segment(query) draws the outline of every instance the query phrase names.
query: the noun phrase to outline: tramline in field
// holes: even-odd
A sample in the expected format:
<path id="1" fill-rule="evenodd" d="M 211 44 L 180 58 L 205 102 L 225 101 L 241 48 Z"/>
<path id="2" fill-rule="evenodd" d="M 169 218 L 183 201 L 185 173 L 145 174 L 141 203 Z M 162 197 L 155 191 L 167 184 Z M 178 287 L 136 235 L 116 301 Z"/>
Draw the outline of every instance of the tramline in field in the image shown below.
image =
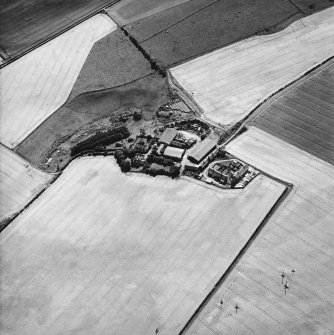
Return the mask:
<path id="1" fill-rule="evenodd" d="M 46 188 L 55 176 L 38 170 L 33 167 L 26 161 L 2 145 L 0 145 L 0 229 L 2 229 L 6 219 L 9 219 L 22 209 L 37 195 Z"/>
<path id="2" fill-rule="evenodd" d="M 116 29 L 116 24 L 105 15 L 100 14 L 86 21 L 23 57 L 0 70 L 1 92 L 1 114 L 0 141 L 11 148 L 16 146 L 29 134 L 65 102 L 86 59 L 94 42 Z"/>
<path id="3" fill-rule="evenodd" d="M 334 280 L 333 269 L 334 269 L 332 241 L 334 237 L 333 227 L 334 217 L 333 201 L 334 197 L 334 168 L 329 164 L 255 127 L 251 128 L 227 146 L 228 151 L 268 173 L 294 184 L 293 191 L 269 221 L 223 284 L 216 292 L 214 296 L 201 312 L 185 334 L 195 334 L 202 335 L 211 334 L 212 330 L 216 332 L 239 334 L 250 333 L 268 335 L 268 328 L 275 329 L 275 334 L 330 334 L 333 330 L 334 295 L 332 288 Z M 235 306 L 239 307 L 236 314 Z M 223 305 L 218 304 L 223 299 Z"/>
<path id="4" fill-rule="evenodd" d="M 246 116 L 260 103 L 281 88 L 296 80 L 310 69 L 326 60 L 334 54 L 334 7 L 296 21 L 284 30 L 274 34 L 253 37 L 231 45 L 200 57 L 171 69 L 171 74 L 181 86 L 198 104 L 207 117 L 224 125 L 232 125 Z"/>
<path id="5" fill-rule="evenodd" d="M 4 263 L 13 265 L 2 273 L 2 296 L 3 326 L 6 330 L 6 335 L 39 333 L 58 334 L 65 332 L 88 332 L 94 334 L 152 334 L 158 326 L 166 334 L 177 334 L 182 328 L 283 192 L 286 186 L 264 176 L 257 177 L 245 190 L 224 191 L 194 182 L 135 174 L 123 175 L 110 157 L 92 158 L 86 157 L 73 162 L 52 186 L 3 232 L 1 242 Z M 20 300 L 20 308 L 15 307 L 12 302 Z"/>

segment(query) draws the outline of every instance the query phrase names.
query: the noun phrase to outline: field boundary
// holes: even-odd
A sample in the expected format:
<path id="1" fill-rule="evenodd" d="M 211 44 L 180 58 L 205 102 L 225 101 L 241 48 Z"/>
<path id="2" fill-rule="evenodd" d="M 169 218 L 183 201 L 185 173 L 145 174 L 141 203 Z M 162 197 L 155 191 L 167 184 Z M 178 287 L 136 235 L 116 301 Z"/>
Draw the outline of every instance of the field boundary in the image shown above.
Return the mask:
<path id="1" fill-rule="evenodd" d="M 14 56 L 10 56 L 3 62 L 5 63 L 0 64 L 0 69 L 19 59 L 34 50 L 47 43 L 75 27 L 87 20 L 100 13 L 104 15 L 103 9 L 111 6 L 115 4 L 121 0 L 114 0 L 102 7 L 96 10 L 90 14 L 81 19 L 77 20 L 77 21 L 56 33 L 42 41 Z M 110 19 L 111 17 L 107 15 Z"/>
<path id="2" fill-rule="evenodd" d="M 24 207 L 15 213 L 8 217 L 3 219 L 0 223 L 0 235 L 12 222 L 15 219 L 21 214 L 36 200 L 53 184 L 56 180 L 60 177 L 61 173 L 57 174 L 53 174 L 56 176 L 45 186 L 47 187 L 44 188 L 33 197 Z"/>
<path id="3" fill-rule="evenodd" d="M 203 301 L 195 311 L 183 328 L 181 330 L 178 335 L 184 335 L 196 319 L 201 311 L 207 306 L 211 299 L 225 281 L 234 268 L 238 265 L 239 261 L 243 258 L 244 255 L 252 245 L 255 240 L 263 229 L 269 220 L 276 212 L 281 206 L 289 195 L 293 189 L 294 185 L 286 182 L 276 177 L 270 175 L 266 173 L 261 170 L 259 170 L 261 174 L 270 178 L 284 185 L 285 189 L 281 195 L 270 210 L 262 221 L 236 256 L 227 269 L 222 275 L 212 289 L 208 294 Z"/>
<path id="4" fill-rule="evenodd" d="M 238 39 L 217 47 L 214 47 L 203 52 L 187 58 L 180 61 L 176 61 L 176 62 L 169 65 L 168 68 L 172 68 L 183 64 L 218 50 L 246 40 L 253 37 L 260 36 L 264 36 L 274 34 L 279 32 L 287 28 L 296 21 L 316 13 L 316 12 L 306 15 L 299 11 L 295 13 L 290 15 L 283 20 L 275 24 L 264 29 L 258 31 L 254 33 L 247 35 L 240 39 Z M 172 24 L 166 28 L 155 34 L 156 35 L 173 26 Z M 139 43 L 143 43 L 149 40 L 152 37 L 150 37 Z M 302 15 L 295 20 L 290 20 L 295 16 L 299 16 Z M 272 31 L 273 29 L 280 27 L 277 31 Z M 189 17 L 194 14 L 197 14 L 193 12 Z M 285 22 L 288 24 L 284 27 Z M 183 19 L 179 21 L 182 22 Z"/>
<path id="5" fill-rule="evenodd" d="M 282 87 L 261 102 L 247 115 L 241 120 L 238 122 L 242 122 L 235 132 L 221 145 L 226 145 L 231 142 L 234 138 L 238 136 L 245 126 L 247 128 L 249 122 L 251 127 L 253 121 L 262 111 L 268 107 L 282 96 L 292 90 L 301 83 L 314 75 L 325 67 L 329 66 L 334 60 L 334 55 L 320 63 L 315 65 L 315 66 L 307 71 L 299 77 L 283 87 Z"/>

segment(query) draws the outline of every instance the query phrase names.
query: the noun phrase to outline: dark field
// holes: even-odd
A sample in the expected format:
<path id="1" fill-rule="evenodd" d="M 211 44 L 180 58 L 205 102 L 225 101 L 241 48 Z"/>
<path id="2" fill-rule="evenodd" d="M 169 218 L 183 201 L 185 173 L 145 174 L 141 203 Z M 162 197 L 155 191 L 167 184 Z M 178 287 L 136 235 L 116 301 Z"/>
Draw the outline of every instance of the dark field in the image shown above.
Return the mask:
<path id="1" fill-rule="evenodd" d="M 112 116 L 114 112 L 121 110 L 125 110 L 131 107 L 136 107 L 149 112 L 153 112 L 161 105 L 166 102 L 168 90 L 167 85 L 167 81 L 157 74 L 152 74 L 122 86 L 95 92 L 86 93 L 79 96 L 61 108 L 53 114 L 33 132 L 17 147 L 16 151 L 30 162 L 39 167 L 45 170 L 44 162 L 50 151 L 55 148 L 69 137 L 82 128 L 99 119 Z"/>
<path id="2" fill-rule="evenodd" d="M 95 43 L 89 54 L 72 90 L 69 100 L 71 100 L 76 96 L 85 92 L 101 90 L 125 84 L 154 72 L 151 68 L 150 64 L 124 34 L 119 28 Z"/>
<path id="3" fill-rule="evenodd" d="M 304 12 L 308 14 L 310 14 L 316 11 L 320 11 L 321 10 L 329 7 L 333 5 L 334 4 L 334 0 L 293 0 L 294 3 Z"/>
<path id="4" fill-rule="evenodd" d="M 313 76 L 312 76 L 292 90 L 278 99 L 257 116 L 253 120 L 252 124 L 277 137 L 282 139 L 315 156 L 334 165 L 334 64 L 334 60 L 322 70 Z"/>
<path id="5" fill-rule="evenodd" d="M 54 35 L 107 4 L 111 2 L 111 0 L 13 0 L 2 0 L 0 4 L 0 45 L 11 57 L 19 54 L 31 47 Z"/>
<path id="6" fill-rule="evenodd" d="M 188 2 L 135 22 L 125 26 L 126 30 L 141 43 L 142 47 L 162 66 L 169 67 L 208 52 L 246 38 L 252 35 L 264 33 L 282 29 L 296 19 L 305 14 L 288 0 L 277 0 L 273 1 L 261 0 L 246 1 L 242 0 L 223 0 L 219 1 L 209 0 L 197 0 Z M 315 6 L 308 14 L 317 10 Z M 328 2 L 326 6 L 333 4 Z"/>

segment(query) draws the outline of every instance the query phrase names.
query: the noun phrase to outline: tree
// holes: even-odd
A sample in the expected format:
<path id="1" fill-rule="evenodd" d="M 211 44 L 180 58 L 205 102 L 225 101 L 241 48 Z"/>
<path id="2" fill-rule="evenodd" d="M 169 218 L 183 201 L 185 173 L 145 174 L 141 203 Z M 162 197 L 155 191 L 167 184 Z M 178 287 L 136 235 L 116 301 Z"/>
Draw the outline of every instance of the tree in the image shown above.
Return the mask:
<path id="1" fill-rule="evenodd" d="M 170 167 L 170 175 L 173 179 L 179 176 L 180 172 L 180 167 L 178 167 L 174 165 Z"/>
<path id="2" fill-rule="evenodd" d="M 142 116 L 142 113 L 138 111 L 135 111 L 133 115 L 133 119 L 136 121 L 137 121 L 141 120 Z"/>
<path id="3" fill-rule="evenodd" d="M 131 165 L 130 160 L 126 159 L 121 161 L 120 161 L 119 165 L 121 169 L 122 172 L 125 173 L 130 171 L 131 169 Z"/>

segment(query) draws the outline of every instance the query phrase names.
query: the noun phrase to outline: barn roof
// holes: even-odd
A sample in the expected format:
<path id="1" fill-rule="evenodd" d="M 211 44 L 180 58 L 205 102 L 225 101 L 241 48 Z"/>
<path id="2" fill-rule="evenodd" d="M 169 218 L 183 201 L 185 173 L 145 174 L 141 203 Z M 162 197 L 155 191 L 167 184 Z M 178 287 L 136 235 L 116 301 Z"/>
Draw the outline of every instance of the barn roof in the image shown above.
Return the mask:
<path id="1" fill-rule="evenodd" d="M 191 151 L 188 157 L 192 159 L 197 162 L 199 162 L 207 155 L 216 147 L 216 142 L 210 139 L 204 139 L 204 140 L 196 144 Z"/>
<path id="2" fill-rule="evenodd" d="M 184 149 L 177 148 L 169 146 L 165 149 L 164 154 L 166 156 L 171 157 L 179 159 L 181 159 L 185 151 Z"/>
<path id="3" fill-rule="evenodd" d="M 175 128 L 166 128 L 165 130 L 159 139 L 159 141 L 166 144 L 170 144 L 171 142 L 176 136 L 178 132 Z"/>

